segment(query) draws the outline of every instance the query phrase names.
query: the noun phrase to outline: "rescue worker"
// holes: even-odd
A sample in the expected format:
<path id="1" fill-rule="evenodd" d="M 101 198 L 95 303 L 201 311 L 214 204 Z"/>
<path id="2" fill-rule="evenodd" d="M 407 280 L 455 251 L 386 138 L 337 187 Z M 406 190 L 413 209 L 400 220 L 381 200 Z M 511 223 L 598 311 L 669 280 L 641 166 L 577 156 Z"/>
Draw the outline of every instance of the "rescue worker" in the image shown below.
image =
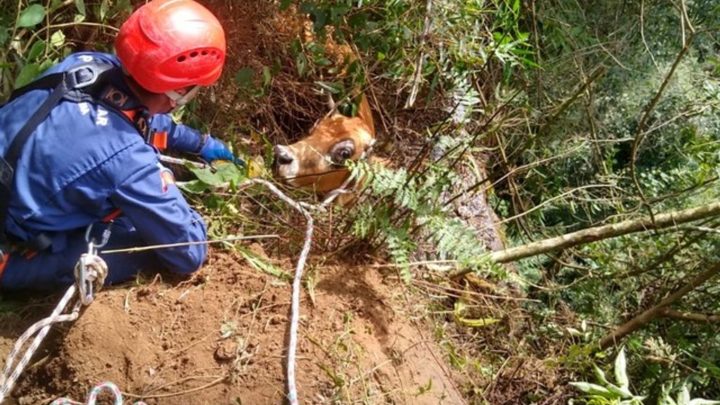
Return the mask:
<path id="1" fill-rule="evenodd" d="M 192 99 L 201 87 L 212 85 L 220 77 L 226 54 L 225 34 L 217 18 L 203 6 L 191 0 L 154 0 L 137 9 L 122 26 L 115 40 L 116 55 L 100 53 L 73 53 L 30 85 L 18 90 L 0 110 L 0 177 L 5 180 L 6 192 L 0 191 L 0 219 L 6 206 L 5 221 L 0 222 L 0 251 L 0 290 L 53 289 L 69 286 L 74 280 L 73 269 L 81 254 L 87 251 L 86 228 L 93 223 L 92 236 L 97 237 L 111 217 L 115 217 L 106 249 L 206 241 L 206 227 L 202 218 L 188 204 L 174 183 L 172 173 L 160 163 L 158 152 L 165 148 L 195 154 L 209 162 L 219 159 L 237 161 L 226 145 L 211 136 L 173 122 L 168 113 Z M 206 258 L 207 248 L 203 243 L 140 253 L 101 255 L 110 270 L 105 284 L 129 280 L 141 270 L 165 269 L 186 275 L 198 270 Z M 24 140 L 15 142 L 23 134 Z"/>

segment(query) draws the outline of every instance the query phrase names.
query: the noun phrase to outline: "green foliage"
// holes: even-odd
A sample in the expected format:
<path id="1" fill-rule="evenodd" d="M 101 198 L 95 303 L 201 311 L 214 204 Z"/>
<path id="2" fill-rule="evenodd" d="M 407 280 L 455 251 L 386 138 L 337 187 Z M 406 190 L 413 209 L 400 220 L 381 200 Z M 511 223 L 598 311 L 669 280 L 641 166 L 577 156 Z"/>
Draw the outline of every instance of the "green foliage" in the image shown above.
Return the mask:
<path id="1" fill-rule="evenodd" d="M 350 163 L 353 176 L 362 180 L 364 190 L 370 197 L 360 203 L 353 221 L 353 232 L 357 237 L 368 239 L 376 238 L 383 240 L 391 257 L 401 268 L 401 275 L 406 282 L 413 278 L 408 265 L 418 248 L 429 242 L 439 257 L 456 260 L 460 268 L 470 268 L 486 274 L 502 275 L 500 268 L 492 264 L 488 257 L 487 252 L 478 239 L 474 229 L 451 214 L 444 207 L 445 201 L 443 197 L 452 185 L 454 176 L 448 167 L 440 165 L 431 166 L 429 171 L 423 175 L 412 175 L 403 169 L 394 170 L 381 165 L 372 165 L 364 161 Z"/>
<path id="2" fill-rule="evenodd" d="M 188 166 L 188 169 L 195 175 L 197 179 L 181 184 L 182 189 L 189 193 L 200 194 L 220 188 L 228 188 L 232 190 L 236 188 L 242 181 L 246 179 L 246 175 L 245 170 L 232 163 L 222 162 L 213 166 L 200 168 L 193 166 Z"/>
<path id="3" fill-rule="evenodd" d="M 237 71 L 235 75 L 235 82 L 238 87 L 238 96 L 243 99 L 257 99 L 265 96 L 272 82 L 273 76 L 273 70 L 267 66 L 263 66 L 261 71 L 257 72 L 253 69 L 249 67 L 244 67 Z"/>
<path id="4" fill-rule="evenodd" d="M 416 81 L 416 70 L 420 69 L 419 76 L 427 91 L 428 98 L 432 97 L 440 85 L 451 89 L 460 79 L 477 77 L 487 65 L 492 63 L 502 66 L 504 77 L 509 78 L 515 68 L 537 66 L 532 59 L 528 33 L 521 28 L 520 0 L 449 0 L 433 1 L 429 11 L 422 2 L 399 0 L 339 1 L 329 0 L 298 1 L 299 10 L 310 15 L 318 40 L 305 45 L 298 40 L 292 46 L 300 76 L 328 68 L 330 73 L 339 73 L 338 67 L 332 67 L 323 45 L 328 28 L 332 27 L 333 37 L 340 43 L 350 43 L 366 56 L 365 62 L 373 64 L 382 76 L 408 85 Z M 317 82 L 319 87 L 342 96 L 364 86 L 367 72 L 351 59 L 346 72 L 346 78 L 333 82 Z M 431 25 L 426 33 L 426 16 Z"/>
<path id="5" fill-rule="evenodd" d="M 79 26 L 89 27 L 112 36 L 115 30 L 113 22 L 117 19 L 122 18 L 133 9 L 129 0 L 112 1 L 108 0 L 91 1 L 79 0 L 72 2 L 53 0 L 44 2 L 30 1 L 8 2 L 8 6 L 0 10 L 0 62 L 0 97 L 5 98 L 14 89 L 25 85 L 47 69 L 75 50 L 74 38 L 68 36 Z M 99 42 L 98 46 L 101 50 L 106 44 Z M 111 40 L 108 40 L 107 50 L 110 49 Z"/>
<path id="6" fill-rule="evenodd" d="M 646 397 L 633 394 L 630 390 L 630 381 L 627 374 L 627 363 L 625 353 L 625 349 L 621 348 L 615 360 L 614 367 L 615 383 L 610 382 L 606 376 L 604 371 L 596 365 L 593 365 L 595 374 L 598 384 L 586 382 L 572 382 L 569 384 L 583 393 L 582 399 L 586 404 L 593 405 L 609 405 L 613 404 L 624 405 L 642 405 L 643 401 Z M 705 405 L 720 404 L 720 401 L 708 400 L 700 398 L 690 399 L 690 390 L 687 383 L 683 383 L 677 393 L 676 400 L 671 397 L 670 390 L 664 388 L 658 399 L 658 405 Z"/>
<path id="7" fill-rule="evenodd" d="M 617 403 L 631 405 L 641 405 L 644 397 L 635 395 L 630 392 L 630 382 L 628 378 L 626 369 L 627 365 L 625 353 L 625 349 L 623 347 L 616 357 L 614 366 L 615 384 L 611 383 L 607 378 L 603 370 L 593 364 L 595 374 L 600 385 L 586 382 L 571 382 L 570 385 L 589 395 L 590 403 L 595 403 L 599 404 L 606 403 Z"/>
<path id="8" fill-rule="evenodd" d="M 692 36 L 673 2 L 638 3 L 612 1 L 604 2 L 537 2 L 534 17 L 527 20 L 529 30 L 537 30 L 536 60 L 542 65 L 542 70 L 525 70 L 515 77 L 528 84 L 512 103 L 513 117 L 526 123 L 500 128 L 503 157 L 494 169 L 497 179 L 506 174 L 506 168 L 530 167 L 511 177 L 512 183 L 499 182 L 495 190 L 507 217 L 519 215 L 508 227 L 507 234 L 516 245 L 581 229 L 649 215 L 705 205 L 720 198 L 717 167 L 720 162 L 720 80 L 716 68 L 718 17 L 707 13 L 718 5 L 707 1 L 683 1 L 696 34 Z M 568 306 L 575 315 L 611 329 L 657 303 L 717 260 L 718 221 L 710 218 L 702 222 L 661 232 L 640 233 L 593 243 L 517 263 L 520 274 L 528 280 L 528 294 L 543 303 L 527 307 L 544 323 Z M 676 391 L 687 380 L 701 396 L 718 397 L 718 378 L 709 365 L 718 363 L 720 347 L 715 325 L 660 317 L 626 338 L 628 354 L 654 359 L 633 365 L 629 370 L 638 392 L 647 392 L 649 401 L 659 400 L 662 385 L 671 384 Z M 712 280 L 672 305 L 674 309 L 702 314 L 719 313 L 719 280 Z M 587 353 L 567 353 L 565 366 L 571 368 L 588 359 Z M 541 329 L 543 338 L 556 338 L 563 325 L 554 324 Z M 597 340 L 608 331 L 592 327 L 583 342 Z M 685 38 L 689 50 L 678 60 Z"/>

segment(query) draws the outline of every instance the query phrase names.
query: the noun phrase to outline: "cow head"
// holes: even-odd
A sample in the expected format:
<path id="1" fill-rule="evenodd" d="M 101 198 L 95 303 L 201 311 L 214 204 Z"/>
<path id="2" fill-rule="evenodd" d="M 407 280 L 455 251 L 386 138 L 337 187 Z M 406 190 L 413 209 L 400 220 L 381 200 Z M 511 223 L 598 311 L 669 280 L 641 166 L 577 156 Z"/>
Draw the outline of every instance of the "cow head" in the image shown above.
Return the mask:
<path id="1" fill-rule="evenodd" d="M 274 171 L 277 178 L 290 186 L 312 189 L 319 193 L 327 192 L 340 187 L 347 178 L 349 174 L 344 165 L 348 159 L 357 160 L 374 143 L 375 137 L 374 123 L 369 105 L 363 95 L 357 117 L 349 117 L 336 113 L 319 121 L 305 138 L 291 145 L 275 145 L 274 150 Z"/>

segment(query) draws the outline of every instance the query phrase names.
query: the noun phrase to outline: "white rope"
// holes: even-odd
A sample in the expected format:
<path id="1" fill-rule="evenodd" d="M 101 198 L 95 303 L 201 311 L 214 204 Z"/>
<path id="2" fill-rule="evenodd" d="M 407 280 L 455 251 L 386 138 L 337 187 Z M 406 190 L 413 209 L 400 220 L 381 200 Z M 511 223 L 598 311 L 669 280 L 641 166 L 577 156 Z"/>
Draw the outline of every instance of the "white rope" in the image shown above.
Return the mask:
<path id="1" fill-rule="evenodd" d="M 165 155 L 159 155 L 159 160 L 168 163 L 187 166 L 189 165 L 194 167 L 201 168 L 205 168 L 209 166 L 208 164 L 197 162 L 182 158 L 178 158 Z"/>
<path id="2" fill-rule="evenodd" d="M 75 283 L 66 292 L 49 317 L 42 319 L 31 326 L 19 337 L 7 358 L 3 374 L 0 377 L 0 404 L 11 391 L 17 380 L 48 333 L 52 325 L 56 323 L 75 321 L 79 316 L 80 308 L 84 305 L 88 305 L 92 302 L 95 289 L 102 286 L 108 271 L 107 265 L 103 259 L 96 255 L 96 246 L 89 236 L 92 225 L 87 228 L 86 237 L 88 244 L 88 253 L 82 254 L 74 269 Z M 79 298 L 69 314 L 61 314 L 77 291 Z M 20 360 L 15 365 L 16 359 L 27 342 L 34 335 L 36 336 L 28 347 Z M 110 231 L 108 227 L 103 234 L 104 240 L 100 246 L 104 245 L 109 237 Z"/>
<path id="3" fill-rule="evenodd" d="M 108 390 L 113 395 L 115 399 L 113 403 L 115 405 L 123 405 L 124 402 L 122 394 L 119 388 L 113 382 L 104 382 L 93 388 L 89 393 L 87 401 L 84 405 L 95 405 L 100 394 L 104 390 Z M 50 403 L 50 405 L 71 405 L 78 403 L 68 398 L 59 398 Z M 146 403 L 142 401 L 134 402 L 134 405 L 146 405 Z"/>
<path id="4" fill-rule="evenodd" d="M 304 267 L 311 248 L 314 229 L 314 219 L 307 210 L 325 210 L 330 203 L 341 194 L 349 192 L 347 188 L 353 180 L 353 176 L 349 176 L 341 186 L 329 194 L 321 204 L 315 205 L 299 203 L 288 197 L 273 184 L 265 180 L 259 179 L 249 179 L 240 185 L 259 184 L 263 185 L 285 202 L 303 215 L 307 221 L 307 225 L 303 247 L 297 263 L 292 289 L 290 328 L 290 333 L 287 357 L 287 378 L 288 392 L 287 397 L 291 405 L 299 405 L 295 374 L 295 369 L 298 328 L 299 330 L 301 284 Z M 11 390 L 13 386 L 54 323 L 73 321 L 78 318 L 80 308 L 84 302 L 92 303 L 92 293 L 76 303 L 71 313 L 66 315 L 60 315 L 78 288 L 74 285 L 68 289 L 58 305 L 49 317 L 38 322 L 29 328 L 17 341 L 7 360 L 4 373 L 0 378 L 0 404 Z M 84 254 L 78 265 L 83 262 L 91 271 L 91 281 L 103 281 L 107 273 L 107 267 L 102 259 L 92 254 Z M 90 393 L 87 405 L 94 405 L 100 392 L 104 389 L 109 389 L 116 397 L 115 405 L 123 405 L 122 395 L 117 387 L 109 381 L 94 388 Z M 27 341 L 39 328 L 40 331 L 20 361 L 12 372 L 13 361 Z M 62 397 L 50 405 L 59 405 L 72 404 L 71 400 Z M 76 279 L 79 273 L 79 269 L 76 269 Z M 362 154 L 363 159 L 369 150 Z M 89 249 L 93 251 L 92 241 Z M 136 405 L 145 404 L 137 401 Z"/>
<path id="5" fill-rule="evenodd" d="M 304 245 L 297 263 L 296 270 L 293 282 L 291 305 L 290 333 L 287 359 L 288 399 L 291 405 L 298 405 L 298 400 L 297 389 L 295 381 L 295 361 L 297 342 L 297 337 L 299 325 L 301 281 L 304 268 L 311 247 L 314 228 L 314 220 L 306 211 L 302 211 L 307 220 L 307 226 Z"/>
<path id="6" fill-rule="evenodd" d="M 280 191 L 274 184 L 262 179 L 250 179 L 240 185 L 249 184 L 259 184 L 263 185 L 285 202 L 301 213 L 307 220 L 307 225 L 304 243 L 296 267 L 292 288 L 291 309 L 289 339 L 287 354 L 287 385 L 288 391 L 287 398 L 290 405 L 299 405 L 295 372 L 296 364 L 297 338 L 299 328 L 301 283 L 304 267 L 311 248 L 314 229 L 314 219 L 307 210 L 324 210 L 341 194 L 348 192 L 347 188 L 353 180 L 353 176 L 348 176 L 341 186 L 332 192 L 318 205 L 313 205 L 296 202 Z M 365 152 L 361 158 L 366 157 Z"/>
<path id="7" fill-rule="evenodd" d="M 324 211 L 339 195 L 350 192 L 348 188 L 355 179 L 351 174 L 338 188 L 329 193 L 323 201 L 317 205 L 296 202 L 280 191 L 274 184 L 262 179 L 250 179 L 242 183 L 241 187 L 247 184 L 259 184 L 263 185 L 285 202 L 301 213 L 307 219 L 307 225 L 304 244 L 297 263 L 292 288 L 291 308 L 289 340 L 287 354 L 287 385 L 288 390 L 287 399 L 291 405 L 298 405 L 299 401 L 295 376 L 297 340 L 300 314 L 300 300 L 301 284 L 304 267 L 311 248 L 314 229 L 314 220 L 307 210 Z M 359 158 L 364 160 L 372 151 L 374 141 Z"/>
<path id="8" fill-rule="evenodd" d="M 307 226 L 304 244 L 299 258 L 297 264 L 293 282 L 291 304 L 290 331 L 289 341 L 287 355 L 287 380 L 288 390 L 287 399 L 291 405 L 299 405 L 298 398 L 295 374 L 295 370 L 297 339 L 297 334 L 299 326 L 300 302 L 301 283 L 304 267 L 311 248 L 312 238 L 314 227 L 314 219 L 304 207 L 313 208 L 314 206 L 299 203 L 291 199 L 281 191 L 273 184 L 265 180 L 259 179 L 250 179 L 242 184 L 260 184 L 266 187 L 278 197 L 303 215 L 307 221 Z"/>
<path id="9" fill-rule="evenodd" d="M 119 249 L 103 250 L 100 253 L 104 255 L 122 253 L 134 253 L 138 252 L 179 247 L 202 245 L 207 245 L 232 242 L 237 241 L 266 239 L 275 238 L 276 240 L 280 236 L 273 234 L 268 235 L 240 236 L 235 236 L 204 241 L 184 242 L 167 244 L 153 245 L 135 247 Z"/>
<path id="10" fill-rule="evenodd" d="M 0 404 L 12 389 L 15 383 L 48 333 L 52 324 L 62 322 L 75 321 L 78 317 L 81 303 L 78 301 L 73 308 L 71 314 L 61 315 L 67 305 L 76 292 L 76 287 L 73 285 L 68 289 L 65 294 L 49 317 L 42 319 L 31 326 L 16 342 L 12 350 L 8 356 L 3 374 L 0 378 Z M 37 335 L 20 360 L 16 365 L 14 364 L 15 358 L 19 355 L 20 351 L 28 339 L 34 335 L 39 330 Z"/>

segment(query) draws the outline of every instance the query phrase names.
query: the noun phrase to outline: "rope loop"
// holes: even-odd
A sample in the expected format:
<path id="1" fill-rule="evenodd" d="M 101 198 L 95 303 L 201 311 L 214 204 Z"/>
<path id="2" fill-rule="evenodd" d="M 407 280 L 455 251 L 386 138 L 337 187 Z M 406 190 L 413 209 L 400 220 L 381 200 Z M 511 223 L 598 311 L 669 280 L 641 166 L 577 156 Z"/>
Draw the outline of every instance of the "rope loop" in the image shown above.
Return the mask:
<path id="1" fill-rule="evenodd" d="M 113 382 L 103 382 L 92 389 L 89 393 L 87 401 L 84 405 L 96 405 L 100 393 L 105 390 L 110 392 L 115 397 L 113 405 L 122 405 L 124 404 L 122 393 L 118 387 Z M 59 398 L 53 401 L 50 405 L 72 405 L 78 403 L 68 398 L 64 397 L 63 398 Z M 144 401 L 139 401 L 134 403 L 134 405 L 147 405 Z"/>

